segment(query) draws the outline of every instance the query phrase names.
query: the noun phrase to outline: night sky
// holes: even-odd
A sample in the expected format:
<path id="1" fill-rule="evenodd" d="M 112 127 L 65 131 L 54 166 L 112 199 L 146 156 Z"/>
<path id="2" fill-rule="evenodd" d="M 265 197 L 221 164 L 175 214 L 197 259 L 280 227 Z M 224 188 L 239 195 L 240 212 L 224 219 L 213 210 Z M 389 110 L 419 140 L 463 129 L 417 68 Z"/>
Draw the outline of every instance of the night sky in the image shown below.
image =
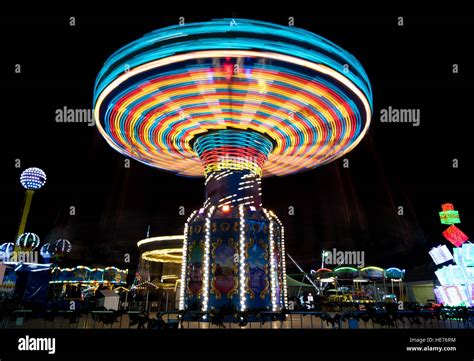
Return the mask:
<path id="1" fill-rule="evenodd" d="M 434 265 L 427 251 L 433 246 L 448 243 L 440 233 L 447 227 L 440 224 L 438 215 L 442 203 L 450 202 L 460 211 L 461 231 L 474 236 L 474 195 L 470 173 L 474 166 L 471 151 L 473 141 L 470 129 L 474 74 L 469 50 L 474 26 L 474 17 L 404 17 L 404 27 L 397 26 L 398 16 L 372 17 L 331 17 L 290 14 L 267 17 L 238 12 L 198 16 L 185 13 L 159 17 L 106 17 L 76 16 L 76 27 L 69 26 L 69 17 L 0 17 L 0 30 L 3 34 L 0 74 L 2 121 L 0 149 L 1 182 L 0 189 L 0 242 L 13 241 L 16 236 L 24 194 L 18 179 L 22 169 L 33 166 L 43 168 L 49 177 L 46 186 L 35 194 L 26 230 L 39 234 L 43 244 L 64 237 L 73 243 L 73 252 L 64 264 L 72 265 L 136 267 L 138 258 L 136 242 L 145 237 L 147 226 L 151 225 L 151 236 L 181 234 L 186 216 L 204 201 L 203 179 L 184 178 L 132 161 L 129 170 L 124 167 L 124 157 L 110 147 L 95 128 L 83 123 L 56 123 L 55 112 L 57 108 L 92 108 L 93 81 L 105 60 L 117 49 L 153 30 L 176 23 L 181 15 L 187 23 L 225 17 L 248 18 L 287 24 L 289 15 L 295 17 L 295 25 L 316 33 L 334 42 L 354 55 L 363 65 L 371 81 L 374 95 L 374 115 L 369 133 L 348 156 L 350 168 L 343 168 L 342 158 L 328 165 L 299 174 L 263 179 L 263 202 L 265 207 L 274 210 L 285 225 L 287 251 L 307 270 L 319 268 L 321 248 L 365 251 L 365 264 L 385 267 L 396 266 L 407 269 L 407 279 L 433 279 Z M 421 121 L 419 128 L 410 124 L 380 123 L 380 109 L 389 107 L 420 109 Z M 125 252 L 133 255 L 130 264 L 123 263 Z M 452 168 L 453 157 L 459 160 L 459 168 Z M 398 206 L 404 206 L 404 216 L 397 215 Z M 21 74 L 15 74 L 15 64 L 21 64 Z M 453 64 L 459 64 L 459 74 L 453 74 Z M 185 206 L 186 215 L 179 215 L 179 206 Z M 70 216 L 70 206 L 76 207 L 76 215 Z M 15 168 L 16 159 L 21 160 L 21 169 Z M 290 206 L 294 207 L 294 216 L 287 214 Z M 295 270 L 288 261 L 289 273 Z"/>

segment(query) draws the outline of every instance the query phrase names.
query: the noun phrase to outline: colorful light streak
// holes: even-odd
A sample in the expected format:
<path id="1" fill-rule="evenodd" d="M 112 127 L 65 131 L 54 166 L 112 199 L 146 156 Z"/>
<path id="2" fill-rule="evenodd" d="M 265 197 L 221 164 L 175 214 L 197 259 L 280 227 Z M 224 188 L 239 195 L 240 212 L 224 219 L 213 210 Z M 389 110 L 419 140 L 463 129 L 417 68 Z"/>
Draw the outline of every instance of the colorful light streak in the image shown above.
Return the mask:
<path id="1" fill-rule="evenodd" d="M 181 264 L 182 260 L 182 248 L 166 248 L 168 249 L 163 249 L 146 251 L 141 254 L 142 259 L 152 262 L 168 263 L 172 263 Z"/>
<path id="2" fill-rule="evenodd" d="M 179 310 L 185 310 L 185 299 L 187 279 L 186 266 L 187 268 L 187 259 L 188 249 L 187 240 L 189 229 L 189 222 L 193 219 L 197 212 L 198 211 L 193 211 L 189 217 L 188 217 L 184 227 L 183 238 L 182 236 L 183 242 L 182 255 L 181 274 L 179 298 Z M 139 241 L 138 246 L 141 245 Z"/>
<path id="3" fill-rule="evenodd" d="M 202 302 L 202 311 L 206 312 L 208 309 L 210 285 L 210 259 L 211 237 L 211 218 L 213 214 L 216 207 L 215 206 L 211 206 L 208 211 L 206 216 L 204 230 L 205 233 L 204 248 L 203 273 L 202 278 L 203 285 Z"/>
<path id="4" fill-rule="evenodd" d="M 227 20 L 160 29 L 118 51 L 107 61 L 97 79 L 94 100 L 94 106 L 98 129 L 112 147 L 122 153 L 146 164 L 187 176 L 203 176 L 202 162 L 191 145 L 198 136 L 213 130 L 234 129 L 250 130 L 267 136 L 275 144 L 263 168 L 263 176 L 288 174 L 313 168 L 332 161 L 353 149 L 366 133 L 370 122 L 372 97 L 369 82 L 360 64 L 348 53 L 328 41 L 308 32 L 296 28 L 238 19 L 236 28 L 230 28 Z M 230 58 L 241 70 L 230 75 L 225 66 Z M 265 36 L 270 34 L 280 40 L 271 41 Z M 346 63 L 350 66 L 348 73 L 343 70 Z M 167 40 L 169 44 L 161 48 L 161 42 Z"/>
<path id="5" fill-rule="evenodd" d="M 90 268 L 82 265 L 71 268 L 65 268 L 55 267 L 51 269 L 52 275 L 52 280 L 49 282 L 55 284 L 94 284 L 98 283 L 111 284 L 121 284 L 126 283 L 126 277 L 128 273 L 128 269 L 122 270 L 113 266 L 102 268 Z M 104 274 L 108 271 L 112 271 L 116 274 L 120 275 L 120 279 L 118 281 L 114 279 L 110 280 L 104 280 Z M 82 270 L 87 272 L 82 274 L 85 276 L 81 279 L 72 277 L 76 274 L 79 274 Z"/>
<path id="6" fill-rule="evenodd" d="M 262 169 L 265 162 L 273 147 L 271 141 L 259 133 L 233 130 L 221 130 L 219 131 L 199 136 L 196 140 L 194 147 L 204 167 L 205 174 L 208 175 L 213 172 L 219 172 L 225 170 L 247 170 L 258 176 L 262 176 Z M 252 187 L 251 185 L 246 187 Z"/>
<path id="7" fill-rule="evenodd" d="M 246 286 L 246 278 L 247 280 L 246 271 L 246 264 L 245 260 L 246 258 L 246 254 L 245 239 L 246 241 L 245 232 L 245 224 L 244 209 L 244 205 L 240 204 L 239 207 L 239 285 L 240 307 L 240 311 L 242 312 L 246 311 L 246 292 L 247 294 Z"/>
<path id="8" fill-rule="evenodd" d="M 206 176 L 206 200 L 198 214 L 204 214 L 204 253 L 202 265 L 202 288 L 198 294 L 202 310 L 207 311 L 215 305 L 209 294 L 212 277 L 210 270 L 211 228 L 216 226 L 215 220 L 239 207 L 239 277 L 240 309 L 246 311 L 248 272 L 244 261 L 248 234 L 244 230 L 248 217 L 245 206 L 252 207 L 252 212 L 261 211 L 261 177 L 289 174 L 314 168 L 332 161 L 352 150 L 368 131 L 372 110 L 372 94 L 369 81 L 362 67 L 354 57 L 334 44 L 316 35 L 297 28 L 240 19 L 235 22 L 222 20 L 171 27 L 155 31 L 117 51 L 108 59 L 97 78 L 94 95 L 94 114 L 99 131 L 113 149 L 145 164 L 186 176 Z M 284 230 L 276 215 L 263 209 L 269 226 L 269 252 L 264 271 L 270 271 L 270 305 L 274 311 L 287 304 Z M 179 309 L 185 309 L 186 298 L 182 294 Z M 186 283 L 186 275 L 183 271 L 182 282 Z M 183 252 L 183 268 L 187 260 Z M 189 227 L 197 220 L 188 220 Z"/>
<path id="9" fill-rule="evenodd" d="M 172 235 L 168 236 L 160 236 L 148 238 L 141 240 L 137 242 L 137 247 L 139 247 L 143 245 L 156 242 L 160 242 L 172 240 L 178 240 L 182 241 L 184 240 L 184 236 L 182 235 Z"/>

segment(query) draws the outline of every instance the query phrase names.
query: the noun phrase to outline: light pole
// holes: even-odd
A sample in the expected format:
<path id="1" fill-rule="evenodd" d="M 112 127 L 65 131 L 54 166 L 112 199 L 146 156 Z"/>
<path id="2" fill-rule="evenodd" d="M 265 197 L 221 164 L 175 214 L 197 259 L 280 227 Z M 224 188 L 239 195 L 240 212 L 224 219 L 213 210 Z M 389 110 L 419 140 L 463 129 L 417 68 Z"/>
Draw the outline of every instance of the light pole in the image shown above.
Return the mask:
<path id="1" fill-rule="evenodd" d="M 325 258 L 329 253 L 329 252 L 323 249 L 322 251 L 321 268 L 324 268 L 325 266 Z M 320 279 L 320 285 L 319 292 L 320 290 L 320 295 L 322 295 L 322 279 Z"/>
<path id="2" fill-rule="evenodd" d="M 324 250 L 322 250 L 322 257 L 321 264 L 321 268 L 324 268 L 325 266 L 325 258 L 329 253 L 328 251 Z"/>
<path id="3" fill-rule="evenodd" d="M 38 168 L 32 167 L 34 168 L 29 168 L 22 172 L 20 178 L 20 182 L 26 190 L 25 197 L 22 214 L 18 231 L 17 236 L 17 240 L 24 232 L 27 221 L 28 214 L 31 206 L 31 202 L 35 191 L 43 187 L 46 181 L 46 175 L 44 171 Z"/>

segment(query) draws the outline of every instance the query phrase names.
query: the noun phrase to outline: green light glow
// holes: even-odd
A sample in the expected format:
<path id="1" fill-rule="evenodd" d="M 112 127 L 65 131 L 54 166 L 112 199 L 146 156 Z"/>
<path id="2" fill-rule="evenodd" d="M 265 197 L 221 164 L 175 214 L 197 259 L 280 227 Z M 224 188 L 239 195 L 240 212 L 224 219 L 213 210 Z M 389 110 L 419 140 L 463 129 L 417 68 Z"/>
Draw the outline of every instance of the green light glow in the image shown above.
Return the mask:
<path id="1" fill-rule="evenodd" d="M 454 224 L 458 224 L 461 223 L 458 211 L 453 210 L 449 210 L 447 211 L 443 211 L 439 212 L 441 223 L 442 224 L 450 225 Z"/>

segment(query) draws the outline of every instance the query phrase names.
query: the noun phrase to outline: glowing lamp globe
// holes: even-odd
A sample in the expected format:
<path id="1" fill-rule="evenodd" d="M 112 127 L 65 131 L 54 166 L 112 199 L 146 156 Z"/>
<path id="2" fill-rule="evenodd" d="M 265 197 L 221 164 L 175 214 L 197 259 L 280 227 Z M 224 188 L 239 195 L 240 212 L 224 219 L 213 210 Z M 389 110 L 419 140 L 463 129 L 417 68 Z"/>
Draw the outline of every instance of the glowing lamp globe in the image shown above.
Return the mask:
<path id="1" fill-rule="evenodd" d="M 46 243 L 41 247 L 40 251 L 40 255 L 44 258 L 51 258 L 54 252 L 53 245 L 50 243 Z"/>
<path id="2" fill-rule="evenodd" d="M 372 92 L 369 80 L 361 64 L 348 52 L 326 39 L 302 29 L 246 19 L 224 19 L 173 26 L 154 31 L 118 50 L 106 61 L 96 80 L 93 106 L 97 129 L 113 149 L 144 164 L 184 176 L 205 178 L 205 201 L 201 208 L 190 215 L 184 227 L 184 236 L 179 309 L 210 311 L 231 305 L 241 312 L 253 309 L 283 310 L 287 305 L 284 227 L 276 215 L 263 207 L 261 181 L 263 177 L 286 175 L 309 170 L 331 162 L 349 152 L 361 141 L 369 128 L 372 111 Z"/>
<path id="3" fill-rule="evenodd" d="M 54 253 L 59 255 L 63 255 L 67 253 L 70 253 L 72 249 L 72 246 L 70 242 L 66 239 L 58 239 L 54 244 L 54 248 L 53 246 L 54 252 Z"/>
<path id="4" fill-rule="evenodd" d="M 37 248 L 40 244 L 40 240 L 39 236 L 33 233 L 28 232 L 22 234 L 17 238 L 16 245 L 22 248 L 33 250 Z"/>
<path id="5" fill-rule="evenodd" d="M 44 171 L 36 167 L 32 167 L 27 169 L 22 172 L 20 178 L 20 182 L 25 189 L 34 191 L 39 189 L 43 187 L 46 182 L 46 175 Z"/>
<path id="6" fill-rule="evenodd" d="M 8 255 L 14 252 L 15 244 L 11 242 L 6 242 L 8 243 L 3 243 L 0 247 L 0 253 L 4 255 Z"/>

